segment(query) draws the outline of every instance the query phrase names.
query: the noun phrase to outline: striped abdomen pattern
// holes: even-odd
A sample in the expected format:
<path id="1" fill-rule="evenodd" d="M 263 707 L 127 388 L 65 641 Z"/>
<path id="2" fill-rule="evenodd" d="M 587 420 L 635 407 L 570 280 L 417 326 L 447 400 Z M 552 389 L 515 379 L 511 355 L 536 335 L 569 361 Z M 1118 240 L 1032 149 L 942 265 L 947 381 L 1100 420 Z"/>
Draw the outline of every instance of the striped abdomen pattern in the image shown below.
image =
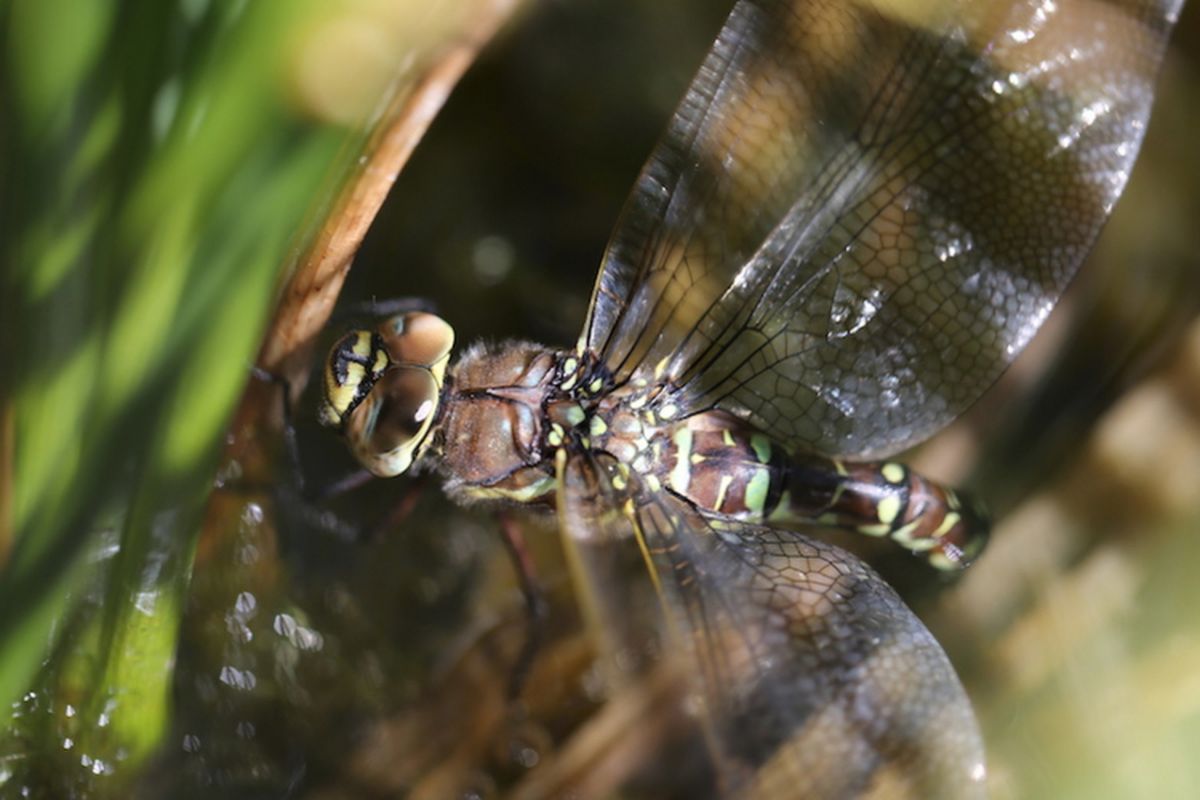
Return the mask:
<path id="1" fill-rule="evenodd" d="M 989 526 L 985 512 L 968 498 L 929 480 L 899 462 L 848 462 L 815 456 L 791 454 L 762 434 L 745 431 L 723 415 L 713 419 L 692 419 L 677 426 L 659 452 L 666 485 L 709 513 L 740 520 L 781 525 L 814 525 L 851 530 L 874 537 L 887 537 L 924 558 L 941 570 L 965 567 L 980 553 L 986 541 Z"/>

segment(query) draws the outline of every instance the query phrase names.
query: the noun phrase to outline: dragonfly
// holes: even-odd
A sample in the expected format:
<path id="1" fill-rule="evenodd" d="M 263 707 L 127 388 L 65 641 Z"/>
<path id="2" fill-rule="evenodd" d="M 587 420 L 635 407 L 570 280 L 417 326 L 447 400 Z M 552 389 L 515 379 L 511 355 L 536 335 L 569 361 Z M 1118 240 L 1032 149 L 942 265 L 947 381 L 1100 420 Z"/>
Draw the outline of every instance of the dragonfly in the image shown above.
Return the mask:
<path id="1" fill-rule="evenodd" d="M 451 365 L 455 330 L 433 312 L 407 311 L 341 337 L 326 360 L 321 421 L 341 431 L 355 457 L 376 476 L 435 470 L 456 502 L 552 509 L 591 621 L 616 648 L 628 613 L 603 552 L 636 552 L 663 604 L 663 658 L 677 658 L 696 696 L 717 779 L 714 795 L 740 797 L 985 796 L 985 754 L 970 702 L 941 646 L 886 582 L 860 559 L 813 533 L 831 528 L 891 540 L 943 571 L 959 571 L 981 554 L 989 526 L 979 503 L 912 470 L 895 457 L 961 416 L 1031 340 L 1079 268 L 1126 183 L 1148 121 L 1154 83 L 1180 0 L 738 0 L 638 178 L 604 254 L 580 337 L 573 348 L 518 342 L 471 346 Z"/>

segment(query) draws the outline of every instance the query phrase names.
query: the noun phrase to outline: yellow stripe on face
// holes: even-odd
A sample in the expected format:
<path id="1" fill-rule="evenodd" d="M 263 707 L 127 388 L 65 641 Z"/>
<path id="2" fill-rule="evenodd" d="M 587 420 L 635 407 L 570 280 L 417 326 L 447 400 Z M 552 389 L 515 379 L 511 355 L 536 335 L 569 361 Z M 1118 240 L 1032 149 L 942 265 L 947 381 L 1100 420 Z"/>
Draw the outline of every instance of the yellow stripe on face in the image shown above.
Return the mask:
<path id="1" fill-rule="evenodd" d="M 372 347 L 371 342 L 371 334 L 367 331 L 358 331 L 356 340 L 352 350 L 354 354 L 365 359 L 371 352 Z"/>
<path id="2" fill-rule="evenodd" d="M 375 359 L 372 365 L 372 374 L 379 375 L 389 365 L 389 358 L 387 352 L 382 349 L 378 349 L 375 354 Z"/>
<path id="3" fill-rule="evenodd" d="M 328 393 L 329 404 L 339 416 L 344 415 L 355 399 L 360 386 L 366 376 L 365 366 L 355 362 L 349 362 L 346 366 L 346 373 L 345 380 L 338 382 L 336 376 Z"/>

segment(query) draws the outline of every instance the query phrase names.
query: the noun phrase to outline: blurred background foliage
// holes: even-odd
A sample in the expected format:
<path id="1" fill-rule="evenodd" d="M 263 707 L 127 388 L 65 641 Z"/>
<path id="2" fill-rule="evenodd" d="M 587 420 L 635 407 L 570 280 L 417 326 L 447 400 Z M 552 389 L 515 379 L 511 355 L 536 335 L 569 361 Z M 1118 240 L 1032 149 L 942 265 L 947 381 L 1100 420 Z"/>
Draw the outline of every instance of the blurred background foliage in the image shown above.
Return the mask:
<path id="1" fill-rule="evenodd" d="M 0 540 L 0 699 L 11 712 L 0 756 L 0 791 L 5 795 L 123 795 L 170 728 L 173 669 L 200 520 L 233 407 L 247 380 L 282 278 L 361 154 L 371 122 L 461 21 L 460 4 L 317 0 L 280 4 L 194 0 L 81 4 L 59 0 L 13 0 L 0 6 L 3 70 L 0 103 L 4 173 L 2 193 L 3 454 Z"/>
<path id="2" fill-rule="evenodd" d="M 220 458 L 222 441 L 255 433 L 229 423 L 284 273 L 361 152 L 368 120 L 398 78 L 450 30 L 453 4 L 360 0 L 282 4 L 193 0 L 107 4 L 11 0 L 0 7 L 4 62 L 0 95 L 3 381 L 0 558 L 0 694 L 11 714 L 0 744 L 0 795 L 196 797 L 536 795 L 556 766 L 617 763 L 597 741 L 599 712 L 553 529 L 542 519 L 522 522 L 552 604 L 544 644 L 516 708 L 503 695 L 523 632 L 522 604 L 492 518 L 455 508 L 416 481 L 379 482 L 318 505 L 301 493 L 354 469 L 341 444 L 313 424 L 313 391 L 296 404 L 301 472 Z M 863 550 L 945 642 L 981 712 L 996 797 L 1179 797 L 1200 795 L 1200 591 L 1191 573 L 1200 562 L 1200 263 L 1200 155 L 1192 145 L 1200 111 L 1197 8 L 1188 7 L 1176 33 L 1143 157 L 1098 250 L 1039 341 L 975 411 L 916 455 L 937 478 L 970 480 L 1003 514 L 990 553 L 958 584 L 943 584 L 896 552 Z M 729 7 L 729 0 L 546 0 L 519 18 L 468 75 L 399 179 L 348 280 L 346 307 L 377 297 L 427 296 L 456 327 L 460 342 L 517 337 L 561 345 L 575 341 L 604 241 L 633 179 Z M 395 525 L 397 496 L 413 508 Z"/>

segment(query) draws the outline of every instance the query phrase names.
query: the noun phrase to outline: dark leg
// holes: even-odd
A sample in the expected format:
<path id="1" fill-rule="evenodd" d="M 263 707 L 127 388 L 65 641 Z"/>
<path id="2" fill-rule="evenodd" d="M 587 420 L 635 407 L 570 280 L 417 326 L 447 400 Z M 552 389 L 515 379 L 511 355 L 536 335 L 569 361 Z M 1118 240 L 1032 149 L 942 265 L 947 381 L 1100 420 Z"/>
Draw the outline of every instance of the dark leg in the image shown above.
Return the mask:
<path id="1" fill-rule="evenodd" d="M 252 369 L 252 376 L 259 381 L 277 386 L 280 390 L 283 436 L 286 457 L 292 469 L 292 476 L 299 492 L 303 494 L 305 490 L 305 482 L 299 454 L 299 449 L 292 407 L 290 384 L 286 378 L 263 369 L 255 365 Z"/>
<path id="2" fill-rule="evenodd" d="M 411 515 L 428 484 L 427 476 L 419 475 L 408 481 L 404 488 L 399 500 L 383 518 L 371 528 L 369 535 L 375 538 L 381 538 L 387 532 L 400 526 Z"/>
<path id="3" fill-rule="evenodd" d="M 514 700 L 519 696 L 541 641 L 542 631 L 548 612 L 547 604 L 537 579 L 535 566 L 526 546 L 521 530 L 509 514 L 502 512 L 498 516 L 504 545 L 511 560 L 526 607 L 526 636 L 513 667 L 508 687 L 509 698 Z"/>
<path id="4" fill-rule="evenodd" d="M 396 506 L 378 523 L 368 528 L 352 525 L 338 518 L 330 510 L 318 508 L 331 499 L 364 486 L 378 478 L 365 469 L 359 469 L 323 486 L 310 488 L 304 476 L 287 380 L 255 366 L 252 373 L 256 379 L 279 386 L 281 390 L 284 446 L 292 474 L 295 492 L 299 495 L 301 512 L 315 525 L 349 541 L 361 541 L 381 537 L 384 532 L 401 524 L 413 511 L 426 482 L 422 476 L 410 481 Z"/>

